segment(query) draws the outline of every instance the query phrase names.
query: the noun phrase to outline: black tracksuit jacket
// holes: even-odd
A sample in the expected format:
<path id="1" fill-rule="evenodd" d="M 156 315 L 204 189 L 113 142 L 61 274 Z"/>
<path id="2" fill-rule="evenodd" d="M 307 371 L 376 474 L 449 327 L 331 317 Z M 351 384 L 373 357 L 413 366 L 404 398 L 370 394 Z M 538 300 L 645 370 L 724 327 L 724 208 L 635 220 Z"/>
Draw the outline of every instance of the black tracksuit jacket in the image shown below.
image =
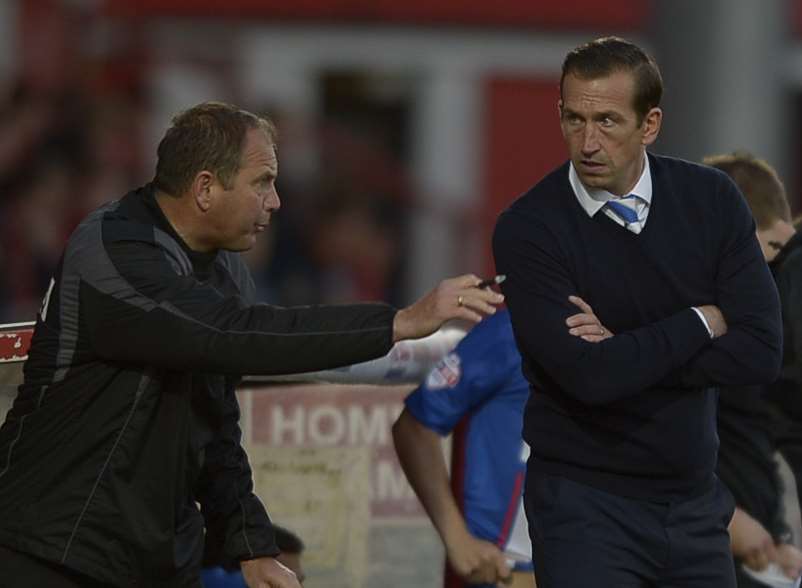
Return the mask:
<path id="1" fill-rule="evenodd" d="M 777 284 L 782 306 L 784 342 L 782 370 L 780 376 L 768 389 L 768 396 L 777 412 L 777 421 L 775 425 L 775 434 L 777 446 L 794 472 L 800 502 L 802 503 L 802 232 L 797 232 L 786 244 L 770 265 Z"/>
<path id="2" fill-rule="evenodd" d="M 0 432 L 0 543 L 118 586 L 196 586 L 204 546 L 230 560 L 278 554 L 267 512 L 252 490 L 252 472 L 240 443 L 239 409 L 234 390 L 240 374 L 280 374 L 322 369 L 360 362 L 386 354 L 391 346 L 394 309 L 382 304 L 285 308 L 253 303 L 253 281 L 239 256 L 229 252 L 202 254 L 191 251 L 170 226 L 157 204 L 150 185 L 90 213 L 71 236 L 38 317 L 23 384 Z"/>

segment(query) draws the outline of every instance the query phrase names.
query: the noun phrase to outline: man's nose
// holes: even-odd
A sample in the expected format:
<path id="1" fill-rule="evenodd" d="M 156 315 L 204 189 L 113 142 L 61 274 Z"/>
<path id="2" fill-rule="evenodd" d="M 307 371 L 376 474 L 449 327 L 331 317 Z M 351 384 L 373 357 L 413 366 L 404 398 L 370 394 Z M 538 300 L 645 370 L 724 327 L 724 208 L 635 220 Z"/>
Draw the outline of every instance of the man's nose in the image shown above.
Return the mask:
<path id="1" fill-rule="evenodd" d="M 582 149 L 583 153 L 590 154 L 594 153 L 600 149 L 598 131 L 594 125 L 588 124 L 585 128 L 583 135 L 583 140 Z"/>
<path id="2" fill-rule="evenodd" d="M 269 193 L 267 198 L 264 199 L 264 208 L 269 211 L 274 211 L 279 209 L 281 205 L 281 202 L 277 191 L 274 187 Z"/>

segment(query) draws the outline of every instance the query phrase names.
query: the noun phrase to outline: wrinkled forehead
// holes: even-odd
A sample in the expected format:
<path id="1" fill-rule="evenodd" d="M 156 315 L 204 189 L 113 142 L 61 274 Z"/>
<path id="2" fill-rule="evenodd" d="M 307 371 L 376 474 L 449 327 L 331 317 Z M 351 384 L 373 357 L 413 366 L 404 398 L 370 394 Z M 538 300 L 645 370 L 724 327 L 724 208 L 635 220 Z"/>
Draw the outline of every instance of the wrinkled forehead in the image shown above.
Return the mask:
<path id="1" fill-rule="evenodd" d="M 277 155 L 277 147 L 272 137 L 264 129 L 257 127 L 253 127 L 248 130 L 245 136 L 240 159 L 241 166 L 260 165 L 267 165 L 274 168 L 278 166 Z"/>
<path id="2" fill-rule="evenodd" d="M 566 76 L 563 82 L 562 95 L 563 107 L 574 109 L 603 105 L 608 107 L 627 108 L 634 108 L 635 94 L 635 81 L 630 71 L 615 71 L 608 75 L 583 78 L 572 74 Z"/>

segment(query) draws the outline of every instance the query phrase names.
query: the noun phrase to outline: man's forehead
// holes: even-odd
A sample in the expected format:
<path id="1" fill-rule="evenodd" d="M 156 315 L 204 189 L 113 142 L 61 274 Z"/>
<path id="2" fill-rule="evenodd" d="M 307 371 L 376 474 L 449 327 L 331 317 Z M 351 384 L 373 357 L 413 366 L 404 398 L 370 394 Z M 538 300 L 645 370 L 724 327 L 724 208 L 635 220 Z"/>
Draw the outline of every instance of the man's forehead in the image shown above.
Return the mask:
<path id="1" fill-rule="evenodd" d="M 562 100 L 565 106 L 576 107 L 602 105 L 628 107 L 632 107 L 634 92 L 634 80 L 629 72 L 614 72 L 607 76 L 587 79 L 570 75 L 564 79 Z"/>
<path id="2" fill-rule="evenodd" d="M 245 147 L 242 153 L 242 160 L 246 163 L 252 163 L 265 164 L 271 167 L 276 167 L 278 163 L 277 158 L 277 148 L 275 142 L 269 137 L 267 133 L 260 129 L 250 129 L 246 137 Z"/>
<path id="3" fill-rule="evenodd" d="M 255 147 L 262 148 L 266 146 L 271 147 L 271 151 L 274 144 L 274 142 L 271 136 L 264 130 L 258 127 L 251 127 L 246 131 L 245 140 L 245 144 Z"/>

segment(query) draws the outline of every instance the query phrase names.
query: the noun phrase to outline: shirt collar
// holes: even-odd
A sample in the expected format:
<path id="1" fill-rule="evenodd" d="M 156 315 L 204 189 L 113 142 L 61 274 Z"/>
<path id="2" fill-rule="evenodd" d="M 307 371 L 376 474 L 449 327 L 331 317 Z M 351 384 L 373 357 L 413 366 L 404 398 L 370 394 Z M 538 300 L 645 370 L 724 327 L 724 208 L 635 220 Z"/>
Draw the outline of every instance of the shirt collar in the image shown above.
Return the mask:
<path id="1" fill-rule="evenodd" d="M 579 203 L 589 216 L 593 217 L 598 211 L 602 209 L 608 200 L 621 198 L 618 196 L 614 195 L 606 190 L 587 188 L 582 183 L 571 161 L 569 168 L 569 181 L 576 197 Z M 644 167 L 641 175 L 634 188 L 628 193 L 636 195 L 650 205 L 652 198 L 652 185 L 649 159 L 644 149 Z"/>

